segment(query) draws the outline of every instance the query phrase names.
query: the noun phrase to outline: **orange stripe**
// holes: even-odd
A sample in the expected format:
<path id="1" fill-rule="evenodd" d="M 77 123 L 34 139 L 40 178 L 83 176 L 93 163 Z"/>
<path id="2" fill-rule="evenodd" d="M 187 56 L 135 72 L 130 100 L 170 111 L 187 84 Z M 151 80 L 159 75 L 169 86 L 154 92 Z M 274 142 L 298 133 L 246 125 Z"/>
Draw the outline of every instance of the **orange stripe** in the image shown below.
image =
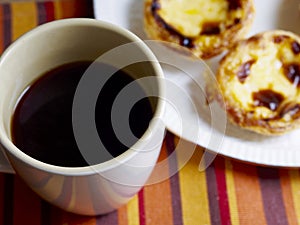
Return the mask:
<path id="1" fill-rule="evenodd" d="M 160 162 L 167 159 L 168 155 L 166 147 L 166 142 L 165 139 L 162 145 L 162 147 L 158 160 L 158 162 Z"/>
<path id="2" fill-rule="evenodd" d="M 118 209 L 118 225 L 128 225 L 128 221 L 127 210 L 127 206 L 124 206 Z"/>
<path id="3" fill-rule="evenodd" d="M 146 219 L 145 217 L 146 224 L 172 224 L 173 222 L 171 200 L 171 195 L 170 184 L 168 180 L 157 184 L 152 185 L 144 187 L 144 199 L 145 213 Z M 163 215 L 161 216 L 156 216 L 158 215 Z"/>
<path id="4" fill-rule="evenodd" d="M 91 17 L 93 14 L 92 6 L 91 4 L 91 0 L 88 1 L 84 0 L 56 0 L 52 3 L 54 3 L 55 13 L 55 18 L 58 19 L 68 18 L 75 17 Z"/>
<path id="5" fill-rule="evenodd" d="M 56 19 L 60 19 L 64 18 L 73 17 L 75 16 L 76 4 L 76 0 L 57 0 L 54 2 L 55 10 L 55 17 Z"/>
<path id="6" fill-rule="evenodd" d="M 77 17 L 75 16 L 76 14 L 76 1 L 78 0 L 63 0 L 62 2 L 61 0 L 61 5 L 63 13 L 63 17 L 65 18 L 72 17 Z"/>
<path id="7" fill-rule="evenodd" d="M 32 29 L 37 26 L 38 22 L 37 14 L 37 10 L 35 2 L 27 2 L 23 1 L 25 2 L 17 2 L 11 3 L 12 19 L 12 40 L 15 40 L 23 34 L 31 29 Z"/>
<path id="8" fill-rule="evenodd" d="M 63 13 L 63 17 L 65 18 L 76 17 L 93 17 L 93 5 L 92 0 L 63 0 L 62 2 L 61 0 L 61 5 Z"/>
<path id="9" fill-rule="evenodd" d="M 203 149 L 197 147 L 192 157 L 189 161 L 179 172 L 179 176 L 182 207 L 182 217 L 184 224 L 194 224 L 197 220 L 198 224 L 211 224 L 210 217 L 209 204 L 207 192 L 208 192 L 206 182 L 206 176 L 205 172 L 199 172 L 199 166 L 200 160 L 203 154 Z"/>
<path id="10" fill-rule="evenodd" d="M 84 216 L 67 212 L 63 211 L 58 211 L 58 212 L 60 215 L 60 221 L 56 221 L 54 223 L 56 222 L 56 224 L 76 225 L 80 224 L 89 225 L 96 225 L 96 217 L 86 216 Z"/>
<path id="11" fill-rule="evenodd" d="M 81 216 L 81 215 L 72 214 L 65 212 L 63 212 L 62 215 L 62 220 L 61 224 L 74 225 L 82 224 L 87 225 L 96 225 L 96 218 L 94 217 Z"/>
<path id="12" fill-rule="evenodd" d="M 54 8 L 54 15 L 55 19 L 62 19 L 63 17 L 63 12 L 62 5 L 61 7 L 62 1 L 60 0 L 56 0 L 53 2 Z"/>
<path id="13" fill-rule="evenodd" d="M 4 48 L 4 25 L 3 27 L 4 21 L 4 16 L 3 16 L 4 14 L 2 5 L 0 5 L 0 55 L 3 52 Z"/>
<path id="14" fill-rule="evenodd" d="M 240 224 L 247 225 L 253 225 L 253 221 L 259 221 L 259 225 L 263 225 L 267 224 L 266 219 L 264 214 L 264 210 L 260 187 L 255 166 L 248 165 L 237 162 L 232 162 L 233 168 L 233 173 L 236 193 L 237 203 L 239 215 Z"/>
<path id="15" fill-rule="evenodd" d="M 169 180 L 166 180 L 160 183 L 147 186 L 145 186 L 144 191 L 144 198 L 145 220 L 146 224 L 173 224 L 173 219 L 171 199 L 171 193 L 170 184 Z M 167 152 L 166 147 L 164 144 L 161 151 L 160 159 L 165 158 L 166 158 Z M 161 216 L 156 216 L 158 215 L 163 215 Z M 168 169 L 167 167 L 166 170 Z"/>
<path id="16" fill-rule="evenodd" d="M 298 224 L 297 219 L 297 217 L 295 213 L 295 209 L 293 201 L 293 197 L 291 183 L 291 179 L 289 176 L 289 171 L 287 170 L 282 169 L 280 170 L 279 170 L 281 186 L 282 193 L 284 202 L 285 210 L 289 225 L 290 224 L 294 224 L 294 225 Z"/>

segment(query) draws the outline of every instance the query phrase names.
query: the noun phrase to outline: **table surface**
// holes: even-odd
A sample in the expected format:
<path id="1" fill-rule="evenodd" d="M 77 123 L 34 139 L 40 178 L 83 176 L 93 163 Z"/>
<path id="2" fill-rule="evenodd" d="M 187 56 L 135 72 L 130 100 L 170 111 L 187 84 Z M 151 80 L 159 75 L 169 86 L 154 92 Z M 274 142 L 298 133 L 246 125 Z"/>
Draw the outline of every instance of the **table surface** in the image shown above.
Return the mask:
<path id="1" fill-rule="evenodd" d="M 298 169 L 272 168 L 247 164 L 223 157 L 218 155 L 211 165 L 202 173 L 197 169 L 204 150 L 198 146 L 192 157 L 184 167 L 168 179 L 156 184 L 146 186 L 125 206 L 109 214 L 96 217 L 89 217 L 71 214 L 55 207 L 42 200 L 25 185 L 16 175 L 0 173 L 0 224 L 7 225 L 15 224 L 46 225 L 71 225 L 76 224 L 93 225 L 97 224 L 114 225 L 142 225 L 146 224 L 161 225 L 184 224 L 194 225 L 257 224 L 282 225 L 289 224 L 293 225 L 300 224 L 300 174 Z M 38 1 L 17 1 L 5 2 L 0 0 L 0 52 L 4 51 L 6 47 L 24 33 L 40 24 L 57 19 L 75 17 L 83 17 L 94 18 L 92 0 L 60 0 Z M 165 159 L 167 155 L 174 151 L 178 142 L 179 138 L 168 132 L 163 145 L 160 160 Z M 169 166 L 178 164 L 175 159 L 169 162 Z"/>

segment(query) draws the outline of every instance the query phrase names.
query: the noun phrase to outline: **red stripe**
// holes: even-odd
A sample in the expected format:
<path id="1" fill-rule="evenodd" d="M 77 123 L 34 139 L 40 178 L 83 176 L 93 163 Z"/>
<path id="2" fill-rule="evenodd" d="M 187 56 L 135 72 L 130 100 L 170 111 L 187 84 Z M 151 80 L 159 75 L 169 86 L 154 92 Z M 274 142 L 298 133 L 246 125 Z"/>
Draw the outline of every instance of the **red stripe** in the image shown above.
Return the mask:
<path id="1" fill-rule="evenodd" d="M 217 157 L 214 164 L 215 168 L 215 172 L 216 176 L 217 186 L 219 201 L 219 208 L 221 220 L 221 224 L 230 224 L 230 213 L 228 199 L 226 182 L 225 171 L 225 161 L 223 158 Z"/>
<path id="2" fill-rule="evenodd" d="M 0 224 L 3 224 L 4 214 L 4 197 L 5 195 L 4 190 L 5 192 L 4 187 L 4 183 L 5 181 L 4 174 L 1 173 L 0 176 Z"/>
<path id="3" fill-rule="evenodd" d="M 41 201 L 41 225 L 52 225 L 52 218 L 53 220 L 52 212 L 52 208 L 53 206 L 49 203 L 45 201 Z M 55 221 L 57 221 L 56 219 Z"/>
<path id="4" fill-rule="evenodd" d="M 52 225 L 63 224 L 64 218 L 64 214 L 70 214 L 54 206 L 47 204 L 49 203 L 44 202 L 42 208 L 43 211 L 44 209 L 44 214 L 42 215 L 47 217 L 43 217 L 42 220 L 41 224 L 44 225 Z M 44 222 L 45 221 L 47 222 Z"/>
<path id="5" fill-rule="evenodd" d="M 74 3 L 74 7 L 75 11 L 73 16 L 76 17 L 87 17 L 92 18 L 94 17 L 93 10 L 93 1 L 89 0 L 76 0 Z"/>
<path id="6" fill-rule="evenodd" d="M 46 18 L 47 22 L 53 21 L 55 18 L 54 6 L 53 2 L 46 2 L 45 1 L 44 6 L 46 10 Z"/>
<path id="7" fill-rule="evenodd" d="M 14 220 L 14 224 L 24 224 L 24 222 L 30 222 L 31 225 L 40 225 L 41 219 L 41 201 L 39 197 L 31 190 L 17 177 L 13 180 L 15 180 L 14 185 L 14 217 L 13 215 Z"/>
<path id="8" fill-rule="evenodd" d="M 144 198 L 144 189 L 140 189 L 142 190 L 138 193 L 138 198 L 139 202 L 138 207 L 139 205 L 139 219 L 140 225 L 144 225 L 146 224 L 145 220 L 146 222 L 145 213 Z"/>
<path id="9" fill-rule="evenodd" d="M 4 177 L 5 178 L 4 185 L 4 210 L 3 215 L 4 213 L 3 224 L 6 225 L 13 224 L 14 206 L 14 192 L 13 194 L 14 186 L 14 175 L 9 174 L 5 174 Z"/>

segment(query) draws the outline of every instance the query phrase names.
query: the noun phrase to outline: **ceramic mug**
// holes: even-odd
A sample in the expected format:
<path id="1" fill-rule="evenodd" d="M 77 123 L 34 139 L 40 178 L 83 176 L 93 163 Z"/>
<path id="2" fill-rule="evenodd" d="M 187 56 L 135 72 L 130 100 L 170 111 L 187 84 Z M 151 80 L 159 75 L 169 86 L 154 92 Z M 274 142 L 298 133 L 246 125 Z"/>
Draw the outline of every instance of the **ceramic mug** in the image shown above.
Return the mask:
<path id="1" fill-rule="evenodd" d="M 107 213 L 116 209 L 130 200 L 141 188 L 145 184 L 157 161 L 163 140 L 165 127 L 161 121 L 165 105 L 163 99 L 164 94 L 163 75 L 162 70 L 153 53 L 140 39 L 129 31 L 103 21 L 79 18 L 80 19 L 67 19 L 51 22 L 40 26 L 27 33 L 14 42 L 2 55 L 0 62 L 0 145 L 14 170 L 25 182 L 30 188 L 47 201 L 65 210 L 75 213 L 86 215 L 95 215 Z M 151 81 L 145 80 L 142 85 L 148 95 L 159 96 L 153 104 L 154 110 L 154 115 L 146 132 L 135 144 L 122 154 L 112 159 L 96 165 L 81 167 L 65 167 L 52 165 L 42 162 L 27 155 L 15 146 L 11 139 L 11 120 L 18 99 L 26 87 L 44 73 L 49 70 L 63 64 L 75 61 L 94 60 L 100 58 L 108 63 L 117 63 L 125 65 L 133 61 L 133 66 L 129 72 L 136 80 L 148 77 Z M 135 61 L 143 61 L 142 72 L 140 66 L 135 67 Z M 112 50 L 113 54 L 106 54 Z M 135 43 L 132 48 L 131 43 Z"/>

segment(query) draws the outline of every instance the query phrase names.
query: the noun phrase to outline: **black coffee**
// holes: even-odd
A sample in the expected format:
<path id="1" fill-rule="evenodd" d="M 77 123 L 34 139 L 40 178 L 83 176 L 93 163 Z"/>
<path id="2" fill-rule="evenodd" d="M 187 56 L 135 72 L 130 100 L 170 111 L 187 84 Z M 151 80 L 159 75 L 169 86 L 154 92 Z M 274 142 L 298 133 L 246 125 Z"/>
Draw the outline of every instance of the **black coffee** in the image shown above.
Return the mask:
<path id="1" fill-rule="evenodd" d="M 12 136 L 14 144 L 21 150 L 28 155 L 43 162 L 59 166 L 73 167 L 86 166 L 88 165 L 77 146 L 72 127 L 72 105 L 75 91 L 82 76 L 91 63 L 89 62 L 76 62 L 63 65 L 48 72 L 35 81 L 26 91 L 21 97 L 16 107 L 12 120 Z M 99 94 L 95 111 L 95 121 L 99 137 L 107 150 L 114 157 L 118 156 L 130 147 L 122 143 L 116 136 L 111 123 L 111 113 L 112 105 L 118 93 L 134 79 L 122 70 L 118 70 L 105 84 Z M 139 101 L 134 106 L 130 111 L 129 124 L 131 131 L 137 138 L 141 137 L 146 130 L 153 115 L 153 111 L 149 99 L 145 97 Z M 93 72 L 100 76 L 103 71 L 109 65 L 99 64 Z M 135 92 L 140 95 L 142 92 L 146 96 L 143 90 L 140 86 L 135 86 Z M 96 158 L 93 163 L 100 163 L 107 159 Z M 134 145 L 133 141 L 128 145 Z"/>

